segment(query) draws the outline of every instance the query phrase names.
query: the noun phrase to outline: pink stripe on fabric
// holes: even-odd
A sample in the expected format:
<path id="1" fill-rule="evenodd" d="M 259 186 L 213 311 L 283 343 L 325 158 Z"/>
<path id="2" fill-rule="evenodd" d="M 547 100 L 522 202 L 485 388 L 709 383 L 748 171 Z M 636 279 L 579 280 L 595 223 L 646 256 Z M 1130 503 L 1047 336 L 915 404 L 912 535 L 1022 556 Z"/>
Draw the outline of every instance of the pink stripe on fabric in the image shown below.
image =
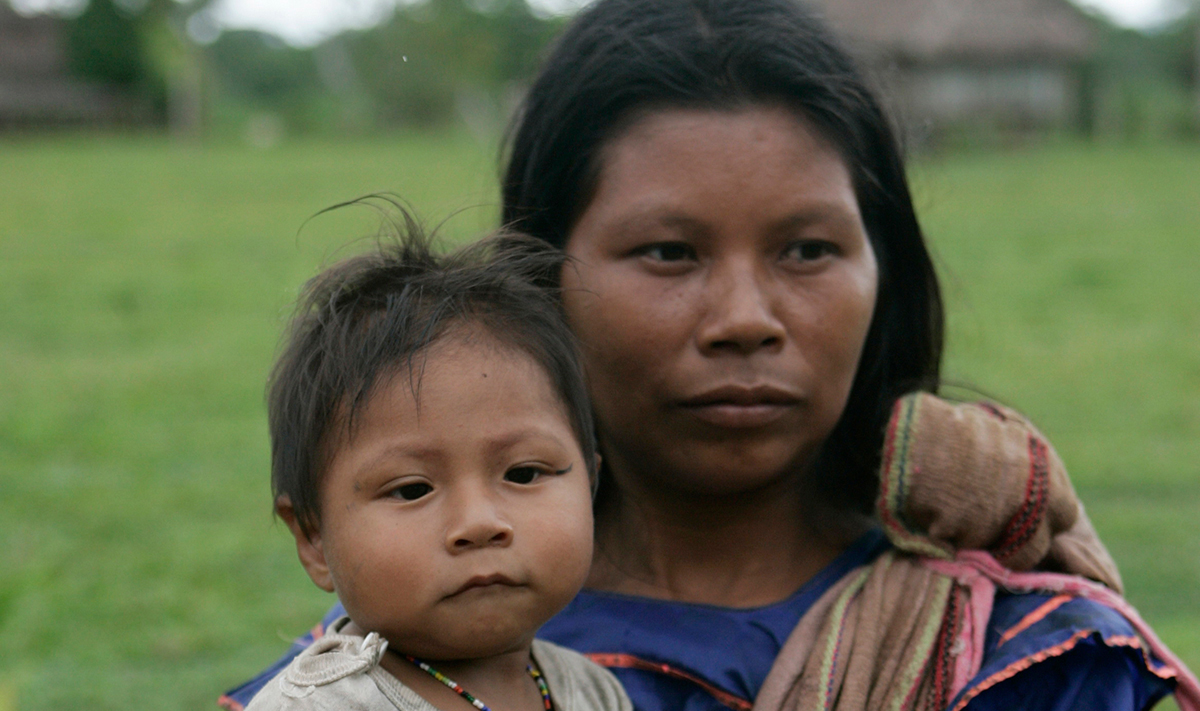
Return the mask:
<path id="1" fill-rule="evenodd" d="M 976 573 L 969 576 L 960 577 L 958 582 L 969 589 L 968 607 L 963 622 L 963 628 L 955 645 L 958 652 L 955 662 L 955 671 L 948 698 L 953 699 L 963 690 L 969 681 L 981 667 L 984 654 L 987 626 L 992 610 L 996 589 L 995 584 L 985 576 Z"/>
<path id="2" fill-rule="evenodd" d="M 1074 598 L 1072 596 L 1063 594 L 1054 597 L 1044 603 L 1021 619 L 1018 623 L 1003 633 L 998 640 L 997 647 L 1001 646 L 1034 624 L 1043 619 L 1049 614 Z"/>

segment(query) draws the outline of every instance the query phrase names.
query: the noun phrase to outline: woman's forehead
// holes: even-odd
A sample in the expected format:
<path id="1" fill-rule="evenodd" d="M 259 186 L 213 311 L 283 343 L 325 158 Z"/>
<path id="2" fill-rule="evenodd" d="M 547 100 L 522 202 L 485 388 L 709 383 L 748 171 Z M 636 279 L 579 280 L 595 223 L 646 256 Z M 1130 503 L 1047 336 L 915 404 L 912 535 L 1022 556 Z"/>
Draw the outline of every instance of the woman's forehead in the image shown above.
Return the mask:
<path id="1" fill-rule="evenodd" d="M 665 109 L 641 116 L 608 142 L 600 155 L 596 188 L 576 227 L 590 219 L 623 224 L 632 229 L 647 224 L 679 225 L 690 220 L 725 219 L 759 219 L 767 209 L 776 221 L 809 221 L 837 215 L 857 220 L 859 211 L 850 172 L 837 150 L 803 119 L 785 107 L 757 106 L 733 110 L 697 109 Z"/>

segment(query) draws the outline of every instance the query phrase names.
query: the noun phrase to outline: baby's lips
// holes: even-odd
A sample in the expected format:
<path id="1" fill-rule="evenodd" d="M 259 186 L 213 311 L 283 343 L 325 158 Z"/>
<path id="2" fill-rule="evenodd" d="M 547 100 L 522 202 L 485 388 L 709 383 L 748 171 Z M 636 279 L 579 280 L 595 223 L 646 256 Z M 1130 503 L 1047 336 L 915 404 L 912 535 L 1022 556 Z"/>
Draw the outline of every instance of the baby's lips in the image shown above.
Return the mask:
<path id="1" fill-rule="evenodd" d="M 451 596 L 458 595 L 472 589 L 493 586 L 499 586 L 516 587 L 521 584 L 508 576 L 501 573 L 490 573 L 492 574 L 476 575 L 471 577 L 458 588 L 450 594 Z"/>

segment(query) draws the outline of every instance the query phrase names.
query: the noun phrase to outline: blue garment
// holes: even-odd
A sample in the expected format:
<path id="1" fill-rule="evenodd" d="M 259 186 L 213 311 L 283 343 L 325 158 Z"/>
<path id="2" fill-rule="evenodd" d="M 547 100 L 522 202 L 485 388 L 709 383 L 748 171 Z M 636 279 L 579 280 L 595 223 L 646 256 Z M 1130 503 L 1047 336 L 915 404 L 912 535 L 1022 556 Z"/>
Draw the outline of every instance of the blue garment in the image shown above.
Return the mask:
<path id="1" fill-rule="evenodd" d="M 623 684 L 638 711 L 726 711 L 749 708 L 784 643 L 804 613 L 830 587 L 856 567 L 869 563 L 890 547 L 881 530 L 867 533 L 788 599 L 760 608 L 740 609 L 674 602 L 585 590 L 538 633 L 540 637 L 587 654 L 608 654 L 615 658 L 603 661 Z M 959 697 L 970 695 L 968 711 L 987 711 L 1018 708 L 1034 711 L 1130 711 L 1148 708 L 1172 690 L 1172 683 L 1157 677 L 1139 650 L 1120 642 L 1136 635 L 1122 616 L 1097 603 L 1077 598 L 1055 607 L 1049 596 L 998 594 L 989 624 L 982 669 Z M 238 709 L 312 640 L 311 634 L 297 640 L 287 654 L 259 676 L 221 698 L 226 708 Z M 345 613 L 339 604 L 326 616 L 323 626 Z M 1061 652 L 1032 665 L 1028 660 L 1048 650 Z M 1040 619 L 1016 633 L 1004 634 L 1032 618 Z"/>
<path id="2" fill-rule="evenodd" d="M 586 654 L 619 652 L 654 662 L 663 662 L 696 676 L 746 702 L 755 697 L 781 648 L 803 614 L 830 587 L 856 567 L 867 564 L 890 546 L 878 529 L 863 536 L 788 599 L 763 607 L 744 609 L 680 603 L 585 590 L 538 632 L 540 637 Z M 624 668 L 610 668 L 627 690 L 637 711 L 730 711 L 695 683 L 653 672 Z"/>
<path id="3" fill-rule="evenodd" d="M 1147 659 L 1129 641 L 1137 637 L 1128 621 L 1113 609 L 1092 601 L 1078 598 L 1065 599 L 1043 594 L 997 594 L 985 638 L 985 657 L 980 671 L 959 697 L 977 691 L 967 710 L 1023 708 L 1035 711 L 1066 711 L 1070 709 L 1148 709 L 1172 691 L 1175 684 L 1154 674 L 1164 666 L 1158 660 Z M 1063 654 L 1048 657 L 1016 675 L 979 692 L 990 681 L 1042 654 L 1065 647 Z M 1016 635 L 1009 632 L 1032 618 L 1038 620 Z"/>

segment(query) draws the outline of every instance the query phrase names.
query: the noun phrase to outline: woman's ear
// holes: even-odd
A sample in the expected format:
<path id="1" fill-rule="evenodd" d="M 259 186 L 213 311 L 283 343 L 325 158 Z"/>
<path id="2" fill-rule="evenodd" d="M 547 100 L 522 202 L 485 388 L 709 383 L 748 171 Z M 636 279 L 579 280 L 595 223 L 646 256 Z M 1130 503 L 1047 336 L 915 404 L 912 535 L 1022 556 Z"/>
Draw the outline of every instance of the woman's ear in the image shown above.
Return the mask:
<path id="1" fill-rule="evenodd" d="M 323 551 L 321 535 L 319 530 L 305 532 L 297 519 L 296 514 L 289 497 L 280 495 L 275 502 L 275 513 L 286 523 L 295 540 L 299 559 L 309 576 L 316 585 L 327 592 L 334 592 L 335 588 L 328 564 Z"/>

